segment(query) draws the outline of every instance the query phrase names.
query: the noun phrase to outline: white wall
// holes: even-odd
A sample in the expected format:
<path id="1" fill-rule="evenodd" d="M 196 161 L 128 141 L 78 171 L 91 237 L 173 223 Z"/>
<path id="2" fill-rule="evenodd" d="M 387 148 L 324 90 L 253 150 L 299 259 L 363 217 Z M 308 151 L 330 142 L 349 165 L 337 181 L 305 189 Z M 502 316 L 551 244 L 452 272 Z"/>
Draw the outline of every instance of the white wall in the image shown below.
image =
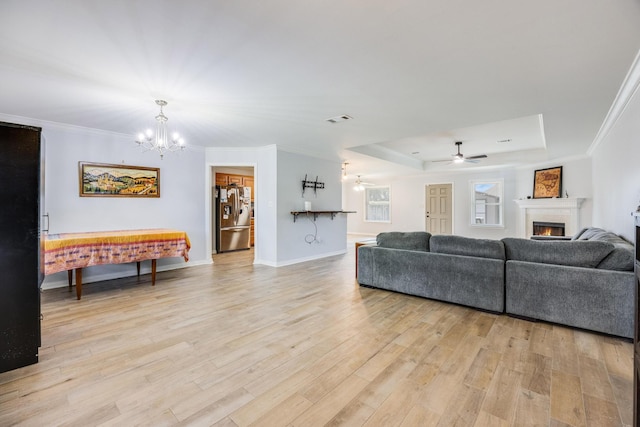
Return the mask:
<path id="1" fill-rule="evenodd" d="M 211 192 L 212 180 L 211 169 L 234 166 L 254 166 L 255 192 L 255 246 L 254 263 L 275 266 L 280 266 L 346 252 L 346 218 L 339 214 L 333 221 L 324 216 L 317 219 L 319 243 L 307 244 L 304 239 L 314 228 L 311 223 L 301 217 L 294 223 L 290 212 L 294 210 L 303 210 L 305 198 L 302 198 L 302 181 L 305 173 L 324 182 L 327 188 L 318 191 L 317 198 L 310 189 L 305 193 L 306 199 L 313 203 L 313 209 L 331 209 L 340 210 L 342 194 L 340 184 L 341 164 L 292 153 L 278 151 L 275 145 L 253 148 L 207 148 L 206 153 L 206 168 L 205 172 L 207 192 L 205 196 L 208 213 L 207 236 L 211 236 Z M 211 251 L 211 244 L 209 240 L 207 249 Z"/>
<path id="2" fill-rule="evenodd" d="M 640 204 L 640 95 L 638 91 L 638 79 L 634 83 L 636 88 L 629 96 L 626 107 L 615 116 L 610 130 L 592 152 L 594 201 L 593 218 L 593 225 L 609 230 L 621 235 L 631 242 L 635 241 L 633 219 L 630 214 L 636 210 Z M 636 69 L 640 67 L 636 58 Z"/>
<path id="3" fill-rule="evenodd" d="M 159 155 L 153 152 L 142 153 L 129 136 L 101 131 L 27 119 L 0 115 L 0 119 L 8 122 L 29 124 L 42 127 L 45 153 L 45 190 L 44 211 L 49 213 L 50 220 L 49 233 L 116 230 L 146 228 L 172 228 L 186 231 L 191 241 L 190 260 L 186 265 L 182 258 L 166 258 L 158 260 L 158 271 L 210 262 L 205 252 L 204 213 L 202 206 L 204 184 L 200 173 L 205 158 L 201 151 L 188 151 L 166 154 L 164 160 L 160 160 Z M 160 168 L 160 198 L 145 198 L 79 197 L 78 161 L 154 167 Z M 89 267 L 83 271 L 83 283 L 127 276 L 136 274 L 135 263 Z M 66 286 L 67 274 L 63 272 L 45 277 L 44 287 Z M 142 263 L 142 273 L 150 272 L 150 263 Z"/>
<path id="4" fill-rule="evenodd" d="M 502 170 L 467 172 L 433 173 L 404 177 L 399 177 L 377 182 L 366 180 L 375 184 L 391 186 L 391 223 L 372 223 L 364 222 L 364 193 L 353 191 L 353 182 L 347 182 L 343 185 L 345 210 L 355 210 L 359 213 L 349 216 L 347 228 L 349 233 L 368 235 L 374 236 L 383 231 L 406 231 L 425 230 L 425 187 L 430 184 L 452 183 L 454 194 L 454 213 L 453 224 L 454 234 L 472 237 L 498 239 L 511 236 L 518 236 L 518 222 L 519 209 L 514 200 L 532 195 L 534 170 L 554 166 L 563 166 L 563 188 L 567 189 L 571 197 L 583 197 L 588 199 L 581 210 L 582 224 L 591 224 L 591 164 L 588 158 L 574 160 L 524 168 L 506 168 Z M 504 227 L 471 227 L 471 195 L 470 180 L 493 180 L 504 180 Z"/>
<path id="5" fill-rule="evenodd" d="M 319 215 L 314 222 L 312 215 L 302 214 L 298 216 L 295 223 L 291 211 L 303 211 L 305 201 L 311 202 L 311 210 L 341 210 L 342 202 L 341 167 L 340 163 L 287 152 L 278 151 L 278 217 L 277 221 L 278 265 L 282 265 L 309 260 L 346 252 L 346 234 L 347 214 L 337 214 L 333 219 L 327 214 Z M 307 188 L 302 196 L 302 183 L 307 174 L 307 180 L 323 182 L 326 188 L 315 191 L 311 188 Z"/>

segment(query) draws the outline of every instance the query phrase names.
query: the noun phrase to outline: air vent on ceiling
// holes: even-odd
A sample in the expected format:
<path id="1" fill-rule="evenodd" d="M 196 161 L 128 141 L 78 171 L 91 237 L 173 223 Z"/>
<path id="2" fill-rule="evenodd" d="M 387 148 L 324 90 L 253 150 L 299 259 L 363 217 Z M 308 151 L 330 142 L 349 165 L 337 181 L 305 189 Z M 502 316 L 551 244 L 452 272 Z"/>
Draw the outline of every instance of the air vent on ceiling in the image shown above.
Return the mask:
<path id="1" fill-rule="evenodd" d="M 498 144 L 502 144 L 509 143 L 513 140 L 511 139 L 504 139 L 496 141 Z"/>
<path id="2" fill-rule="evenodd" d="M 348 120 L 352 119 L 352 117 L 348 115 L 342 115 L 338 116 L 327 119 L 325 120 L 331 123 L 337 123 Z"/>

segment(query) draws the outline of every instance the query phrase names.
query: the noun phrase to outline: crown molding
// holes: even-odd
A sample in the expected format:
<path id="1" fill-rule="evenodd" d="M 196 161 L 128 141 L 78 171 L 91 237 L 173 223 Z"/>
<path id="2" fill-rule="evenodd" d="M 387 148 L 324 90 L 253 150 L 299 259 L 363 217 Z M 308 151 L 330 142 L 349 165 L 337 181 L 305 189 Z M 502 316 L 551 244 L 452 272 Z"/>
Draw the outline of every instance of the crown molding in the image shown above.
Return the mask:
<path id="1" fill-rule="evenodd" d="M 640 87 L 640 50 L 634 60 L 627 74 L 609 111 L 594 140 L 586 153 L 591 156 L 600 144 L 608 135 L 619 119 L 623 114 L 627 106 Z"/>
<path id="2" fill-rule="evenodd" d="M 131 139 L 133 136 L 122 133 L 94 128 L 92 128 L 64 123 L 31 118 L 23 116 L 12 115 L 0 113 L 0 120 L 41 127 L 44 133 L 48 129 L 53 129 L 71 132 L 92 133 L 92 134 L 107 135 L 118 137 L 122 137 Z"/>

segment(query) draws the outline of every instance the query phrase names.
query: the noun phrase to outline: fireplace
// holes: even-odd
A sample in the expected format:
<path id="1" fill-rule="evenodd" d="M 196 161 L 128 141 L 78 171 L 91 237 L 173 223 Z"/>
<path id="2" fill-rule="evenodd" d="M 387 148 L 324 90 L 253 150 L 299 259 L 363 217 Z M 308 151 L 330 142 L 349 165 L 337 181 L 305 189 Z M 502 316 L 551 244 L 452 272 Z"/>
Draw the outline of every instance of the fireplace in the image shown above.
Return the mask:
<path id="1" fill-rule="evenodd" d="M 525 238 L 530 238 L 534 235 L 533 228 L 533 221 L 544 222 L 564 223 L 565 228 L 564 232 L 564 236 L 572 236 L 579 231 L 581 226 L 580 214 L 582 203 L 587 199 L 581 198 L 561 198 L 539 199 L 526 199 L 520 199 L 515 201 L 519 208 L 519 218 L 518 226 L 519 236 Z"/>
<path id="2" fill-rule="evenodd" d="M 556 222 L 549 222 L 533 221 L 533 236 L 565 236 L 565 224 Z"/>

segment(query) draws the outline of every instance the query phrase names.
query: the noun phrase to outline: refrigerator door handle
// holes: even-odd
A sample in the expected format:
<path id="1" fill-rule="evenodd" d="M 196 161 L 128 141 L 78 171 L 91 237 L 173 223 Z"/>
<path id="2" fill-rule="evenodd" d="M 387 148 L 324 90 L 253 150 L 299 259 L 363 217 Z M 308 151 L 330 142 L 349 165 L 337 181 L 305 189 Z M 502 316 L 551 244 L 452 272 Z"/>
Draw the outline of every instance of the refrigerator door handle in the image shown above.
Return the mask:
<path id="1" fill-rule="evenodd" d="M 234 210 L 234 222 L 236 226 L 238 225 L 239 215 L 239 201 L 238 192 L 236 188 L 235 192 L 234 205 L 235 205 Z"/>

